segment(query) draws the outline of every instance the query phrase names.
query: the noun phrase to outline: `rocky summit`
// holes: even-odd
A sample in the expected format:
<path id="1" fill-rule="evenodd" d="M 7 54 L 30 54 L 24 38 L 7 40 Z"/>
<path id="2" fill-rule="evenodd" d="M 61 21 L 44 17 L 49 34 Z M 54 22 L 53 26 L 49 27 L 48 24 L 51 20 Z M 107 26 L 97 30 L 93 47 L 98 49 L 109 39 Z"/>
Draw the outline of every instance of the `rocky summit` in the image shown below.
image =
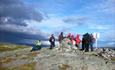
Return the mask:
<path id="1" fill-rule="evenodd" d="M 107 48 L 101 49 L 100 48 L 96 49 L 92 52 L 91 51 L 89 52 L 80 51 L 79 49 L 75 49 L 63 48 L 63 50 L 62 50 L 57 47 L 53 48 L 52 50 L 48 48 L 42 48 L 41 50 L 37 51 L 30 52 L 31 48 L 30 46 L 29 48 L 25 48 L 11 51 L 3 52 L 3 50 L 0 54 L 0 70 L 115 70 L 115 51 Z"/>
<path id="2" fill-rule="evenodd" d="M 37 63 L 36 66 L 36 70 L 115 70 L 115 65 L 114 60 L 112 60 L 110 59 L 115 57 L 114 56 L 110 57 L 107 57 L 106 59 L 106 53 L 103 53 L 99 52 L 101 53 L 96 52 L 100 50 L 100 49 L 95 50 L 97 51 L 92 52 L 83 52 L 78 50 L 74 51 L 70 50 L 71 51 L 63 51 L 57 50 L 57 48 L 52 49 L 54 50 L 50 50 L 45 48 L 41 50 L 40 53 L 42 54 L 36 55 L 38 56 L 34 59 Z M 113 50 L 112 56 L 114 52 L 115 55 L 115 53 Z"/>

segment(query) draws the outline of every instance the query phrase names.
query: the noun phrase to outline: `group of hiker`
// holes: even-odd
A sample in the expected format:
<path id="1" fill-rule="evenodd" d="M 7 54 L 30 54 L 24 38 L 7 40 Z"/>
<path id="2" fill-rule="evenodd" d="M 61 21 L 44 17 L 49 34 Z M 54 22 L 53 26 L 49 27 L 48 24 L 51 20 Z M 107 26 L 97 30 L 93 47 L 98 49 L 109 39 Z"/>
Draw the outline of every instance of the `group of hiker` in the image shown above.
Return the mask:
<path id="1" fill-rule="evenodd" d="M 94 34 L 89 34 L 87 33 L 83 35 L 82 40 L 82 50 L 85 50 L 87 53 L 89 50 L 90 47 L 92 52 L 93 50 L 93 44 L 95 43 L 95 39 L 93 35 Z"/>
<path id="2" fill-rule="evenodd" d="M 95 39 L 93 35 L 94 34 L 91 34 L 87 33 L 83 35 L 82 40 L 80 38 L 80 34 L 77 34 L 75 38 L 74 35 L 73 35 L 70 33 L 68 33 L 66 37 L 65 35 L 64 37 L 63 32 L 61 32 L 58 37 L 59 45 L 59 47 L 64 47 L 62 46 L 62 42 L 65 38 L 67 43 L 67 44 L 71 46 L 68 46 L 71 48 L 72 45 L 76 46 L 76 48 L 80 49 L 80 45 L 81 42 L 82 44 L 82 49 L 81 50 L 85 51 L 86 52 L 90 51 L 89 50 L 90 48 L 92 52 L 93 50 L 93 44 L 95 43 Z M 49 39 L 50 45 L 50 49 L 53 49 L 51 48 L 55 47 L 55 38 L 53 34 L 52 34 L 50 38 Z"/>
<path id="3" fill-rule="evenodd" d="M 93 44 L 95 43 L 95 39 L 93 35 L 94 34 L 85 33 L 82 38 L 82 41 L 80 38 L 80 34 L 78 34 L 75 36 L 70 33 L 69 33 L 65 36 L 64 37 L 63 32 L 61 32 L 58 37 L 59 46 L 59 50 L 61 47 L 62 49 L 65 44 L 63 44 L 63 41 L 65 41 L 67 45 L 65 46 L 68 48 L 72 48 L 73 45 L 74 47 L 75 48 L 80 49 L 80 43 L 81 45 L 82 43 L 82 49 L 81 50 L 85 51 L 86 52 L 90 51 L 89 50 L 90 48 L 92 52 L 93 50 Z M 51 34 L 50 39 L 49 37 L 50 47 L 49 49 L 53 49 L 55 46 L 56 38 L 55 40 L 54 34 Z M 40 50 L 41 48 L 41 41 L 39 40 L 35 42 L 35 46 L 33 47 L 31 51 L 36 50 Z"/>

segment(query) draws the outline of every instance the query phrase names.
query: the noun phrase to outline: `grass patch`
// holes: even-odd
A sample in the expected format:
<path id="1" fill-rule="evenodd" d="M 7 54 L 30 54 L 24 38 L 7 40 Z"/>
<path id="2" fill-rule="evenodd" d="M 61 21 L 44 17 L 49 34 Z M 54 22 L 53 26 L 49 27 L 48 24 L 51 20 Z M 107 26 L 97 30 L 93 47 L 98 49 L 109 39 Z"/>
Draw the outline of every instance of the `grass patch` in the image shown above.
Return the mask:
<path id="1" fill-rule="evenodd" d="M 32 63 L 22 65 L 17 67 L 11 68 L 4 68 L 0 66 L 0 70 L 35 70 L 35 68 L 36 62 L 32 62 Z"/>
<path id="2" fill-rule="evenodd" d="M 2 58 L 1 56 L 0 61 L 1 65 L 3 63 L 7 63 L 15 60 L 15 58 L 13 57 L 4 57 Z"/>
<path id="3" fill-rule="evenodd" d="M 68 64 L 61 64 L 57 67 L 59 67 L 59 70 L 65 70 L 70 67 Z"/>
<path id="4" fill-rule="evenodd" d="M 0 52 L 9 51 L 10 51 L 21 49 L 28 48 L 28 46 L 21 45 L 9 44 L 0 43 Z"/>
<path id="5" fill-rule="evenodd" d="M 40 53 L 37 52 L 32 52 L 27 55 L 33 57 L 38 56 L 36 55 Z"/>
<path id="6" fill-rule="evenodd" d="M 18 67 L 11 68 L 10 70 L 35 70 L 35 68 L 36 62 L 32 62 L 34 63 L 25 64 Z"/>
<path id="7" fill-rule="evenodd" d="M 32 59 L 38 55 L 36 54 L 40 54 L 37 52 L 33 52 L 29 53 L 25 56 L 20 59 Z"/>
<path id="8" fill-rule="evenodd" d="M 111 57 L 111 60 L 114 61 L 115 61 L 115 57 Z"/>

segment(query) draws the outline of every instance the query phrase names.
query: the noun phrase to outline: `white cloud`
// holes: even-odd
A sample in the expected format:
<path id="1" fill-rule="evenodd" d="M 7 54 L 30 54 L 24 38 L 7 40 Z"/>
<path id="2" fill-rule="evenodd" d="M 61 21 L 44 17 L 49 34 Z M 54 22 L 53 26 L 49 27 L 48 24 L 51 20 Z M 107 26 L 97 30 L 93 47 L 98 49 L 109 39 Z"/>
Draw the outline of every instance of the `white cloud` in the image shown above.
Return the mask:
<path id="1" fill-rule="evenodd" d="M 115 0 L 106 0 L 106 1 L 99 5 L 98 8 L 99 6 L 99 11 L 111 13 L 115 14 Z"/>
<path id="2" fill-rule="evenodd" d="M 115 28 L 115 24 L 107 23 L 97 23 L 93 21 L 93 22 L 88 21 L 90 22 L 86 23 L 88 28 L 88 29 L 99 30 L 110 30 L 111 28 L 111 30 L 115 29 L 114 26 Z"/>
<path id="3" fill-rule="evenodd" d="M 64 22 L 63 21 L 61 18 L 50 18 L 46 20 L 44 20 L 41 22 L 39 22 L 41 23 L 37 26 L 41 28 L 39 29 L 45 30 L 49 29 L 49 33 L 50 31 L 53 32 L 51 31 L 55 32 L 56 29 L 56 32 L 58 28 L 59 30 L 65 27 L 65 28 L 68 27 L 74 26 L 70 24 L 68 24 Z"/>
<path id="4" fill-rule="evenodd" d="M 101 39 L 100 37 L 101 40 L 110 41 L 115 41 L 115 31 L 111 29 L 109 30 L 104 30 L 101 34 Z"/>
<path id="5" fill-rule="evenodd" d="M 111 25 L 99 24 L 90 24 L 88 25 L 89 29 L 92 29 L 103 30 L 111 29 L 113 26 Z"/>
<path id="6" fill-rule="evenodd" d="M 64 19 L 69 17 L 60 17 L 62 18 L 58 17 L 60 18 L 56 17 L 51 17 L 42 21 L 42 22 L 35 21 L 33 20 L 27 21 L 25 22 L 29 25 L 27 26 L 35 29 L 39 29 L 45 33 L 49 33 L 52 34 L 50 33 L 58 34 L 63 31 L 64 32 L 70 31 L 72 29 L 76 27 L 81 25 L 82 23 L 77 23 L 79 22 L 85 22 L 81 20 L 85 20 L 84 17 L 78 17 L 77 15 L 76 19 L 78 19 L 72 24 L 73 23 L 68 23 L 64 22 L 63 18 Z M 74 16 L 73 15 L 74 18 L 73 19 L 76 17 Z M 83 23 L 84 26 L 85 23 Z M 72 19 L 72 18 L 71 17 L 71 19 Z"/>
<path id="7" fill-rule="evenodd" d="M 114 16 L 115 12 L 115 0 L 103 0 L 103 1 L 97 4 L 92 4 L 94 5 L 88 6 L 84 9 L 87 10 L 95 12 L 100 12 L 108 14 L 113 14 Z"/>
<path id="8" fill-rule="evenodd" d="M 89 29 L 95 31 L 96 31 L 100 33 L 100 37 L 99 40 L 102 41 L 115 41 L 115 27 L 114 29 L 115 25 L 113 24 L 90 24 L 89 22 L 88 27 Z"/>
<path id="9" fill-rule="evenodd" d="M 115 46 L 115 42 L 110 42 L 106 44 L 111 45 Z"/>

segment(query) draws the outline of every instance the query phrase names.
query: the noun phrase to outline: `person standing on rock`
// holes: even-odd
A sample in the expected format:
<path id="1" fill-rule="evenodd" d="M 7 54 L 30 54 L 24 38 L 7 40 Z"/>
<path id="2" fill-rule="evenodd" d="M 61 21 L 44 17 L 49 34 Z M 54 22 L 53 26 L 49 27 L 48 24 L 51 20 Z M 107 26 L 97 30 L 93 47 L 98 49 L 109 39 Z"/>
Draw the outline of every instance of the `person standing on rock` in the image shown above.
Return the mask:
<path id="1" fill-rule="evenodd" d="M 63 38 L 64 40 L 63 33 L 62 31 L 58 37 L 59 45 L 59 49 L 63 46 L 61 45 Z"/>
<path id="2" fill-rule="evenodd" d="M 84 36 L 83 34 L 82 41 L 82 51 L 86 50 L 85 49 L 85 41 Z"/>
<path id="3" fill-rule="evenodd" d="M 77 45 L 76 44 L 74 35 L 71 35 L 71 41 L 73 46 Z"/>
<path id="4" fill-rule="evenodd" d="M 51 49 L 55 47 L 55 38 L 53 34 L 51 34 L 51 37 L 49 39 L 50 45 L 50 49 Z"/>
<path id="5" fill-rule="evenodd" d="M 75 39 L 76 43 L 76 47 L 79 48 L 80 48 L 80 42 L 81 42 L 80 38 L 80 34 L 77 34 L 76 38 Z"/>
<path id="6" fill-rule="evenodd" d="M 92 52 L 93 50 L 93 44 L 95 43 L 95 39 L 93 35 L 94 34 L 90 34 L 90 45 L 89 43 L 91 50 Z"/>
<path id="7" fill-rule="evenodd" d="M 90 39 L 90 35 L 91 34 L 87 33 L 83 35 L 83 42 L 82 40 L 83 44 L 82 42 L 83 45 L 81 46 L 85 46 L 84 47 L 85 52 L 87 52 L 89 51 Z"/>
<path id="8" fill-rule="evenodd" d="M 70 39 L 71 39 L 71 33 L 68 33 L 67 38 Z"/>

